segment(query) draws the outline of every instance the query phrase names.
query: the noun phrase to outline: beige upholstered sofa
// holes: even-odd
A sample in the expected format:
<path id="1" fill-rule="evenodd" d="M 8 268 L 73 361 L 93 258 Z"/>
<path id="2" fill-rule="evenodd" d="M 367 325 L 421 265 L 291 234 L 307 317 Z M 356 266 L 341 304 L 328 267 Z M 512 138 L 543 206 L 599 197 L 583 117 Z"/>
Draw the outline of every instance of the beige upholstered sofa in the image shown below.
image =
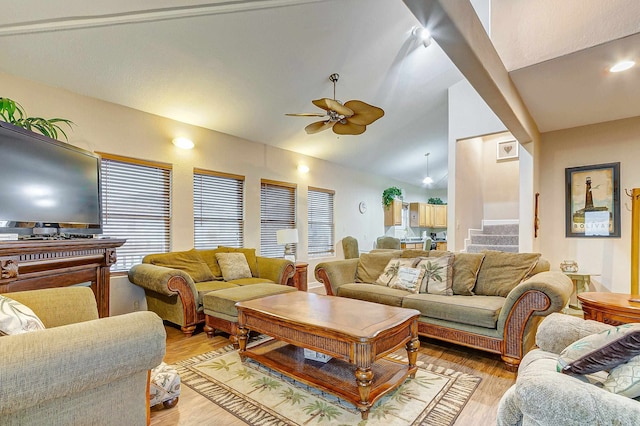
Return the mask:
<path id="1" fill-rule="evenodd" d="M 148 309 L 156 313 L 163 319 L 180 326 L 184 334 L 188 336 L 192 335 L 197 324 L 204 322 L 205 316 L 203 310 L 203 295 L 212 291 L 261 283 L 287 284 L 288 280 L 295 274 L 295 267 L 293 262 L 284 259 L 256 256 L 255 249 L 243 248 L 219 247 L 215 249 L 181 251 L 146 255 L 141 264 L 135 265 L 129 270 L 128 276 L 132 283 L 144 288 Z M 215 254 L 242 253 L 249 268 L 245 278 L 226 280 Z"/>
<path id="2" fill-rule="evenodd" d="M 0 425 L 146 425 L 149 411 L 148 392 L 149 371 L 160 364 L 165 354 L 166 335 L 161 319 L 153 312 L 137 312 L 124 315 L 99 319 L 93 291 L 86 287 L 68 287 L 9 293 L 4 295 L 27 306 L 40 318 L 47 329 L 0 337 Z"/>
<path id="3" fill-rule="evenodd" d="M 583 425 L 605 425 L 634 426 L 640 424 L 640 401 L 623 394 L 637 388 L 638 375 L 637 361 L 629 361 L 636 367 L 629 367 L 616 378 L 616 384 L 610 381 L 611 391 L 598 384 L 598 378 L 607 382 L 611 375 L 597 370 L 588 381 L 585 376 L 573 376 L 558 372 L 558 359 L 565 348 L 586 337 L 613 329 L 611 325 L 560 314 L 552 314 L 543 320 L 537 331 L 536 342 L 539 349 L 532 350 L 524 357 L 520 365 L 516 382 L 503 396 L 500 402 L 497 414 L 497 422 L 498 426 Z M 638 348 L 637 337 L 634 345 L 625 344 L 626 350 L 596 354 L 594 348 L 582 341 L 572 346 L 584 348 L 593 363 L 601 365 L 618 355 L 623 355 L 635 346 L 636 354 Z M 635 371 L 635 385 L 626 374 L 630 371 Z M 618 389 L 619 393 L 611 392 Z"/>
<path id="4" fill-rule="evenodd" d="M 453 253 L 434 250 L 430 251 L 406 250 L 375 250 L 370 253 L 361 255 L 359 259 L 351 259 L 320 263 L 315 268 L 316 279 L 324 284 L 327 294 L 416 309 L 422 314 L 419 320 L 419 334 L 499 354 L 511 370 L 515 369 L 526 352 L 532 347 L 537 326 L 543 317 L 553 312 L 559 312 L 567 303 L 573 289 L 572 281 L 560 272 L 549 272 L 549 263 L 537 254 L 490 252 L 481 254 L 471 253 Z M 376 283 L 376 279 L 380 280 L 390 260 L 401 258 L 406 259 L 423 258 L 423 264 L 443 256 L 448 259 L 450 286 L 445 293 L 412 292 L 405 289 L 389 287 L 386 281 Z"/>

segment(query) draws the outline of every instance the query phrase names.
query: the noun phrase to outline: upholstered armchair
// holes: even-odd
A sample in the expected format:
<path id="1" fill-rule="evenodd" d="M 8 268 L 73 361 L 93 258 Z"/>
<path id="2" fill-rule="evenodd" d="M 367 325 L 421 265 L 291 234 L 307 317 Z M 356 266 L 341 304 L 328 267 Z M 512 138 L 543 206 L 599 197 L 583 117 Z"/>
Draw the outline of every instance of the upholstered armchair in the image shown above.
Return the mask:
<path id="1" fill-rule="evenodd" d="M 273 283 L 286 285 L 296 272 L 294 263 L 285 259 L 256 256 L 255 249 L 220 247 L 216 249 L 198 250 L 151 254 L 144 257 L 141 264 L 135 265 L 127 272 L 130 282 L 144 288 L 148 310 L 156 313 L 164 320 L 180 326 L 185 335 L 191 336 L 197 325 L 205 322 L 205 316 L 202 298 L 207 292 L 260 283 Z M 216 258 L 216 253 L 244 253 L 249 268 L 247 278 L 226 280 Z"/>
<path id="2" fill-rule="evenodd" d="M 99 319 L 95 298 L 89 287 L 67 287 L 8 293 L 5 296 L 28 306 L 39 318 L 47 329 L 0 337 L 0 425 L 90 425 L 145 425 L 149 414 L 148 399 L 149 371 L 160 364 L 165 354 L 166 335 L 161 318 L 151 312 L 139 312 Z"/>

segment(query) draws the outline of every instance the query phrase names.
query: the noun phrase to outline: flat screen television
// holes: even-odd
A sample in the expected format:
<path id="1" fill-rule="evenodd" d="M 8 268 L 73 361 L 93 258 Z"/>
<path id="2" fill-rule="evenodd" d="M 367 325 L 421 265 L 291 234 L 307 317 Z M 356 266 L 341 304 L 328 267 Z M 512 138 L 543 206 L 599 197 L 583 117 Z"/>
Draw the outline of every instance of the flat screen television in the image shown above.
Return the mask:
<path id="1" fill-rule="evenodd" d="M 102 233 L 102 224 L 100 182 L 100 157 L 92 152 L 37 134 L 7 123 L 0 121 L 0 233 L 16 233 L 20 235 L 45 234 L 65 234 L 82 236 Z"/>

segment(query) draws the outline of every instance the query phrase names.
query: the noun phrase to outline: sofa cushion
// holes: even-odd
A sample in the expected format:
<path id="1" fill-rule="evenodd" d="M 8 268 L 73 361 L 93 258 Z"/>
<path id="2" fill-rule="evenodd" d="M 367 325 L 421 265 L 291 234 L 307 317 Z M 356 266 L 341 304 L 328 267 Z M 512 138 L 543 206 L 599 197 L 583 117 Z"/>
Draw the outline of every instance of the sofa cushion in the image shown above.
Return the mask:
<path id="1" fill-rule="evenodd" d="M 613 393 L 619 394 L 631 398 L 636 398 L 640 396 L 640 356 L 635 356 L 629 360 L 629 361 L 617 366 L 612 369 L 603 384 L 603 389 Z"/>
<path id="2" fill-rule="evenodd" d="M 425 270 L 422 268 L 400 267 L 397 274 L 394 276 L 389 285 L 390 288 L 408 291 L 412 293 L 416 293 L 419 291 L 423 278 Z"/>
<path id="3" fill-rule="evenodd" d="M 419 290 L 420 293 L 440 294 L 449 296 L 453 295 L 452 286 L 452 277 L 453 279 L 452 267 L 454 258 L 453 255 L 421 259 L 416 267 L 424 270 L 424 275 Z"/>
<path id="4" fill-rule="evenodd" d="M 628 361 L 634 357 L 640 355 L 640 324 L 624 324 L 598 333 L 587 336 L 573 343 L 563 350 L 558 358 L 558 370 L 566 374 L 587 374 L 603 370 L 608 370 Z"/>
<path id="5" fill-rule="evenodd" d="M 46 329 L 44 325 L 40 319 L 30 308 L 23 304 L 6 296 L 0 295 L 0 336 L 21 334 L 27 332 Z"/>
<path id="6" fill-rule="evenodd" d="M 220 246 L 216 249 L 220 252 L 225 253 L 243 253 L 245 256 L 253 277 L 260 277 L 257 262 L 256 250 L 253 248 L 238 248 L 232 247 Z"/>
<path id="7" fill-rule="evenodd" d="M 188 251 L 173 252 L 154 255 L 150 257 L 150 263 L 159 266 L 167 267 L 184 271 L 196 282 L 211 281 L 215 279 L 213 274 L 207 264 L 199 253 L 194 248 Z"/>
<path id="8" fill-rule="evenodd" d="M 361 254 L 358 262 L 356 274 L 356 282 L 369 283 L 374 283 L 383 272 L 390 259 L 398 257 L 399 251 L 397 250 L 390 250 L 388 251 L 383 251 Z"/>
<path id="9" fill-rule="evenodd" d="M 345 297 L 383 304 L 391 306 L 396 306 L 400 307 L 402 304 L 402 299 L 406 296 L 410 294 L 408 291 L 390 288 L 374 284 L 362 283 L 351 283 L 341 285 L 337 291 L 337 296 Z"/>
<path id="10" fill-rule="evenodd" d="M 252 274 L 244 254 L 242 253 L 216 253 L 216 258 L 221 269 L 224 280 L 229 281 L 245 278 L 250 278 Z"/>
<path id="11" fill-rule="evenodd" d="M 497 320 L 506 298 L 495 296 L 475 296 L 471 297 L 458 295 L 448 296 L 422 293 L 417 294 L 408 294 L 402 300 L 401 307 L 419 310 L 423 316 L 443 320 L 494 329 L 497 327 Z"/>
<path id="12" fill-rule="evenodd" d="M 498 296 L 506 297 L 511 290 L 516 287 L 535 266 L 540 257 L 540 253 L 514 253 L 495 251 L 483 251 L 485 256 L 479 271 L 477 280 L 474 290 L 475 295 Z"/>
<path id="13" fill-rule="evenodd" d="M 476 284 L 478 273 L 485 256 L 483 253 L 456 253 L 454 258 L 453 269 L 453 294 L 465 295 L 470 296 L 474 295 L 473 290 Z"/>
<path id="14" fill-rule="evenodd" d="M 250 285 L 262 283 L 274 283 L 273 281 L 265 278 L 261 278 L 252 277 L 248 278 L 242 278 L 229 281 L 231 283 L 242 286 L 246 285 Z"/>
<path id="15" fill-rule="evenodd" d="M 238 287 L 238 285 L 233 283 L 229 283 L 225 281 L 217 280 L 212 281 L 207 281 L 203 282 L 195 283 L 195 285 L 198 295 L 197 305 L 202 307 L 203 296 L 211 291 L 215 291 L 230 288 Z"/>
<path id="16" fill-rule="evenodd" d="M 219 265 L 215 256 L 216 253 L 223 252 L 217 248 L 215 249 L 210 249 L 198 250 L 198 251 L 205 262 L 209 267 L 212 273 L 216 279 L 223 279 L 221 271 Z"/>
<path id="17" fill-rule="evenodd" d="M 256 285 L 246 286 L 240 286 L 208 293 L 203 298 L 204 312 L 209 315 L 219 313 L 237 318 L 237 311 L 235 304 L 240 301 L 244 301 L 256 299 L 262 297 L 296 291 L 298 290 L 294 287 L 277 284 L 261 283 Z"/>
<path id="18" fill-rule="evenodd" d="M 393 258 L 388 261 L 382 272 L 373 283 L 384 286 L 391 287 L 391 284 L 394 279 L 398 275 L 400 268 L 413 268 L 417 262 L 417 259 L 399 258 Z"/>
<path id="19" fill-rule="evenodd" d="M 422 250 L 416 249 L 403 249 L 400 257 L 405 258 L 412 258 L 425 257 L 425 258 L 429 256 L 429 251 Z"/>

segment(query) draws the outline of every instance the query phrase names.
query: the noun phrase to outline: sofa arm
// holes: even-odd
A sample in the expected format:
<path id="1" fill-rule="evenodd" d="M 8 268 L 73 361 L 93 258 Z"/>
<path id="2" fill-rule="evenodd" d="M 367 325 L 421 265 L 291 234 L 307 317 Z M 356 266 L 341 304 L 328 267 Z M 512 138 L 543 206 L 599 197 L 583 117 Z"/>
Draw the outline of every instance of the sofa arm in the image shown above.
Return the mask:
<path id="1" fill-rule="evenodd" d="M 69 286 L 71 287 L 62 287 L 10 293 L 5 295 L 29 307 L 38 317 L 42 321 L 46 328 L 56 327 L 69 324 L 98 319 L 98 314 L 96 300 L 93 291 L 88 287 Z"/>
<path id="2" fill-rule="evenodd" d="M 338 287 L 344 284 L 355 282 L 356 278 L 357 268 L 359 260 L 357 257 L 353 259 L 341 260 L 335 261 L 317 263 L 314 272 L 315 278 L 324 285 L 327 295 L 336 295 Z"/>
<path id="3" fill-rule="evenodd" d="M 293 277 L 295 273 L 295 264 L 289 260 L 278 258 L 270 258 L 257 256 L 258 278 L 265 278 L 279 284 L 286 285 L 289 279 Z"/>
<path id="4" fill-rule="evenodd" d="M 0 394 L 0 418 L 6 414 L 27 409 L 49 400 L 61 398 L 105 385 L 121 378 L 153 368 L 161 362 L 164 356 L 166 335 L 162 321 L 154 312 L 136 312 L 128 314 L 62 326 L 39 331 L 3 337 L 0 346 L 0 380 L 3 390 Z"/>
<path id="5" fill-rule="evenodd" d="M 600 322 L 589 320 L 585 320 L 581 318 L 557 313 L 553 313 L 542 321 L 538 328 L 536 335 L 536 345 L 541 349 L 547 352 L 558 354 L 568 346 L 578 340 L 584 337 L 604 331 L 613 328 L 613 326 Z"/>
<path id="6" fill-rule="evenodd" d="M 191 294 L 191 298 L 195 301 L 198 293 L 193 280 L 187 273 L 181 270 L 144 263 L 135 265 L 128 271 L 128 275 L 129 281 L 136 285 L 166 296 L 173 296 L 179 293 L 182 298 L 187 297 Z"/>

